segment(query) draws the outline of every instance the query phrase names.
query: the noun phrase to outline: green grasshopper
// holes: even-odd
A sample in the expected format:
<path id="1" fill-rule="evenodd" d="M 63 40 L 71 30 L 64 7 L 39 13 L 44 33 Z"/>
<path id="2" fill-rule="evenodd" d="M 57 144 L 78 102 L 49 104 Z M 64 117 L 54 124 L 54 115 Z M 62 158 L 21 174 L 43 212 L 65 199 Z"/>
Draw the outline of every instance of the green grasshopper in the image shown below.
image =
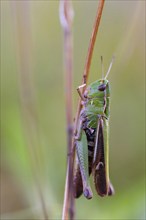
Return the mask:
<path id="1" fill-rule="evenodd" d="M 89 182 L 89 177 L 91 173 L 93 174 L 95 187 L 98 194 L 102 197 L 108 195 L 113 195 L 114 191 L 113 187 L 109 179 L 109 130 L 110 96 L 110 91 L 109 82 L 107 78 L 110 71 L 113 63 L 113 58 L 105 77 L 92 83 L 88 86 L 83 95 L 81 90 L 86 84 L 79 86 L 77 90 L 81 98 L 83 107 L 82 107 L 79 118 L 77 133 L 75 137 L 75 144 L 77 156 L 77 165 L 75 170 L 73 183 L 74 185 L 74 197 L 76 198 L 80 197 L 82 192 L 87 199 L 92 199 L 92 193 Z M 103 76 L 103 61 L 102 63 L 102 74 Z M 102 56 L 101 59 L 102 62 Z"/>

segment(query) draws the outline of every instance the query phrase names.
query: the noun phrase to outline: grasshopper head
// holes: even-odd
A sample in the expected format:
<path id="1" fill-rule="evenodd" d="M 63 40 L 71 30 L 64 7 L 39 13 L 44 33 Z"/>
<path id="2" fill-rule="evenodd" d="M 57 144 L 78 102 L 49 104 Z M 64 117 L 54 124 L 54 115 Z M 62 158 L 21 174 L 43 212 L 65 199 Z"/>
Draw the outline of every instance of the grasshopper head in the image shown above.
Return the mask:
<path id="1" fill-rule="evenodd" d="M 107 79 L 107 78 L 109 74 L 114 60 L 114 55 L 110 64 L 107 72 L 104 78 L 103 69 L 103 59 L 101 56 L 102 70 L 102 79 L 98 80 L 91 84 L 90 85 L 88 89 L 88 97 L 93 98 L 97 96 L 103 97 L 105 95 L 104 92 L 106 90 L 107 90 L 106 92 L 106 96 L 110 95 L 109 94 L 109 83 Z"/>
<path id="2" fill-rule="evenodd" d="M 101 79 L 99 80 L 98 80 L 91 84 L 90 85 L 88 89 L 88 96 L 91 98 L 102 95 L 103 94 L 104 96 L 104 92 L 106 89 L 108 84 L 108 80 L 106 79 Z"/>

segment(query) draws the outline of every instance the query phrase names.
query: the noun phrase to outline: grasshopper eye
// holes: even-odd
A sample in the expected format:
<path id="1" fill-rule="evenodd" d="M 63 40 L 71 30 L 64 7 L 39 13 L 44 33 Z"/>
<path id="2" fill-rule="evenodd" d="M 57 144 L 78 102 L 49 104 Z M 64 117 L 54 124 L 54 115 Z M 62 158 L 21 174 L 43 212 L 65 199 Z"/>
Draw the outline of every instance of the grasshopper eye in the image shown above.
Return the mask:
<path id="1" fill-rule="evenodd" d="M 98 86 L 98 90 L 100 91 L 104 91 L 106 88 L 106 84 L 102 84 Z"/>

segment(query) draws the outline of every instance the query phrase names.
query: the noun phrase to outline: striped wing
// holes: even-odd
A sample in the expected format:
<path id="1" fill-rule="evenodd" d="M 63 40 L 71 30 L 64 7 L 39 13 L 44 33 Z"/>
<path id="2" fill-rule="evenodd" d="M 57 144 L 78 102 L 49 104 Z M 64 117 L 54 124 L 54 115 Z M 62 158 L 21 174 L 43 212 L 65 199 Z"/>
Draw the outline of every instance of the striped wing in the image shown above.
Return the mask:
<path id="1" fill-rule="evenodd" d="M 97 128 L 97 132 L 95 144 L 94 155 L 93 162 L 93 166 L 92 170 L 94 178 L 94 182 L 97 193 L 102 197 L 108 195 L 112 195 L 114 192 L 112 185 L 110 184 L 109 177 L 108 155 L 108 123 L 105 118 L 99 117 L 98 119 Z"/>

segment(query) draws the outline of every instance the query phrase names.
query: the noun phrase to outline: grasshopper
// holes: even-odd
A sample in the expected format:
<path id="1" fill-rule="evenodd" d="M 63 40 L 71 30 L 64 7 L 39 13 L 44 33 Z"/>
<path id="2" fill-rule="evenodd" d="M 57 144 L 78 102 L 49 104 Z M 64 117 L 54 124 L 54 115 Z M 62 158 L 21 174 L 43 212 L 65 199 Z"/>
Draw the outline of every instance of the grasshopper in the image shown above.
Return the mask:
<path id="1" fill-rule="evenodd" d="M 101 196 L 101 197 L 114 194 L 114 190 L 109 178 L 109 125 L 110 103 L 110 89 L 109 82 L 107 78 L 110 71 L 113 63 L 113 59 L 112 59 L 105 77 L 103 75 L 103 62 L 101 56 L 102 68 L 102 78 L 90 84 L 82 95 L 81 89 L 87 84 L 84 84 L 78 87 L 77 90 L 82 101 L 82 108 L 79 116 L 77 133 L 75 136 L 75 143 L 77 158 L 77 164 L 75 169 L 73 182 L 74 188 L 74 197 L 76 198 L 80 197 L 82 192 L 87 199 L 92 199 L 92 191 L 89 182 L 89 177 L 91 173 L 93 174 L 95 187 L 97 194 Z"/>

